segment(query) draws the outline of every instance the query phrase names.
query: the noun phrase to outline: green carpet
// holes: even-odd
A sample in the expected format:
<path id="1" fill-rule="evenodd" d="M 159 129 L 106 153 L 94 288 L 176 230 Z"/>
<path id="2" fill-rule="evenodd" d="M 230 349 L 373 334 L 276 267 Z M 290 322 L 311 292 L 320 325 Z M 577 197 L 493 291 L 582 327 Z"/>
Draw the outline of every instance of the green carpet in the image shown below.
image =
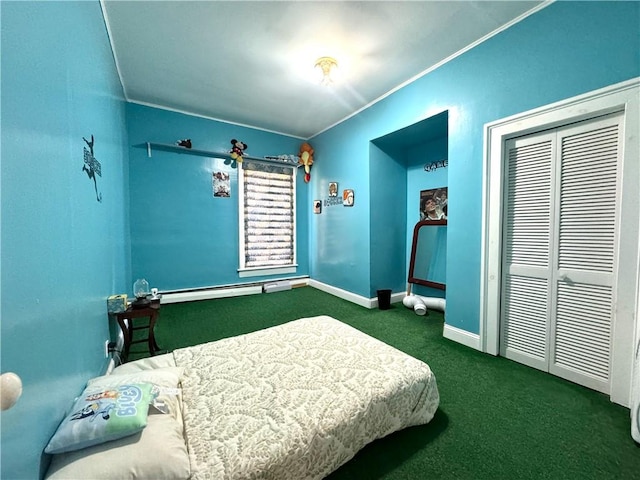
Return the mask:
<path id="1" fill-rule="evenodd" d="M 388 310 L 370 310 L 309 287 L 275 293 L 178 304 L 163 305 L 156 329 L 156 337 L 161 348 L 170 350 L 257 330 L 303 317 L 330 315 L 429 364 L 436 377 L 441 397 L 440 407 L 433 420 L 427 425 L 409 428 L 374 442 L 365 448 L 352 460 L 328 477 L 332 480 L 401 479 L 566 479 L 595 480 L 640 478 L 640 449 L 630 436 L 629 410 L 610 402 L 607 396 L 503 358 L 486 355 L 443 338 L 443 315 L 435 311 L 422 318 L 398 303 Z"/>

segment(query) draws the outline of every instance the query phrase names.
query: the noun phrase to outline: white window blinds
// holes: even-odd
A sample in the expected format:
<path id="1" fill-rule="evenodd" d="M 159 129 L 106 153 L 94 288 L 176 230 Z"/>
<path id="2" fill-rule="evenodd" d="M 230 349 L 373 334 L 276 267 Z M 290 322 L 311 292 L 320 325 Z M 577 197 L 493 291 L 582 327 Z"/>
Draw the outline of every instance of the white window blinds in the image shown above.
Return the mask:
<path id="1" fill-rule="evenodd" d="M 260 269 L 293 266 L 295 262 L 295 171 L 292 167 L 245 161 L 242 165 L 241 178 L 242 192 L 240 210 L 240 269 Z"/>

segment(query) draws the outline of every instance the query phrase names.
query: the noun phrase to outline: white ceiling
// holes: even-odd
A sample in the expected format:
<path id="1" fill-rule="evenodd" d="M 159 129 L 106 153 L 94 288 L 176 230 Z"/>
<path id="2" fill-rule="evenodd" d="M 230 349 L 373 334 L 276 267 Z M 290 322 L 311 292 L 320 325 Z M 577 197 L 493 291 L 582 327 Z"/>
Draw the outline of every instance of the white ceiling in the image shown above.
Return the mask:
<path id="1" fill-rule="evenodd" d="M 310 2 L 306 1 L 102 1 L 105 18 L 127 101 L 169 109 L 304 138 L 309 138 L 345 119 L 465 48 L 540 6 L 538 1 L 381 1 L 373 2 L 339 1 Z M 326 55 L 336 57 L 340 67 L 341 80 L 326 88 L 310 78 L 316 58 Z"/>

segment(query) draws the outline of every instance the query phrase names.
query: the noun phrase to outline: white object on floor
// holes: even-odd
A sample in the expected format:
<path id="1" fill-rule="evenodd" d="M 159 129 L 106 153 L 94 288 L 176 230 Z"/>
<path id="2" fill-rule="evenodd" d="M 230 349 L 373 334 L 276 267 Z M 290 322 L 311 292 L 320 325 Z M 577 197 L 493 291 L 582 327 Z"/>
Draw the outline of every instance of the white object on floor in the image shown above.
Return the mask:
<path id="1" fill-rule="evenodd" d="M 427 307 L 428 308 L 444 312 L 446 305 L 446 300 L 442 298 L 432 297 L 425 297 L 417 295 L 412 294 L 406 296 L 403 300 L 403 304 L 408 308 L 413 308 L 416 313 L 423 316 L 426 312 Z M 416 307 L 422 312 L 422 307 L 418 305 L 424 305 L 425 312 L 420 314 Z"/>
<path id="2" fill-rule="evenodd" d="M 418 299 L 416 301 L 413 309 L 416 314 L 421 316 L 426 315 L 427 311 L 427 307 L 426 306 L 422 300 Z"/>

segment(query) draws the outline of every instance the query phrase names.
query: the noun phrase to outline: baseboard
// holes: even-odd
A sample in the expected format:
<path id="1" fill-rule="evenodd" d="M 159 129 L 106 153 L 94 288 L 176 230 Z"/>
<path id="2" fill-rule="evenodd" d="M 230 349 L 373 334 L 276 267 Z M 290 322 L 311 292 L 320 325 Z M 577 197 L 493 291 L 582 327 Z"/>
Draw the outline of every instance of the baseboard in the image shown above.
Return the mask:
<path id="1" fill-rule="evenodd" d="M 311 279 L 309 279 L 309 286 L 333 295 L 351 302 L 364 307 L 368 308 L 372 308 L 370 304 L 370 299 L 361 296 L 345 290 Z"/>
<path id="2" fill-rule="evenodd" d="M 401 292 L 397 293 L 392 293 L 391 298 L 391 303 L 398 303 L 403 301 L 407 294 L 405 290 Z M 376 300 L 376 308 L 377 306 L 377 297 Z"/>
<path id="3" fill-rule="evenodd" d="M 378 308 L 378 302 L 377 297 L 372 298 L 368 298 L 318 281 L 309 278 L 308 285 L 317 289 L 333 295 L 351 302 L 369 309 Z M 406 295 L 406 292 L 401 292 L 392 294 L 391 299 L 391 303 L 401 302 Z"/>
<path id="4" fill-rule="evenodd" d="M 461 329 L 448 325 L 445 323 L 443 331 L 443 337 L 456 342 L 477 350 L 481 352 L 480 339 L 478 334 L 471 333 Z"/>

